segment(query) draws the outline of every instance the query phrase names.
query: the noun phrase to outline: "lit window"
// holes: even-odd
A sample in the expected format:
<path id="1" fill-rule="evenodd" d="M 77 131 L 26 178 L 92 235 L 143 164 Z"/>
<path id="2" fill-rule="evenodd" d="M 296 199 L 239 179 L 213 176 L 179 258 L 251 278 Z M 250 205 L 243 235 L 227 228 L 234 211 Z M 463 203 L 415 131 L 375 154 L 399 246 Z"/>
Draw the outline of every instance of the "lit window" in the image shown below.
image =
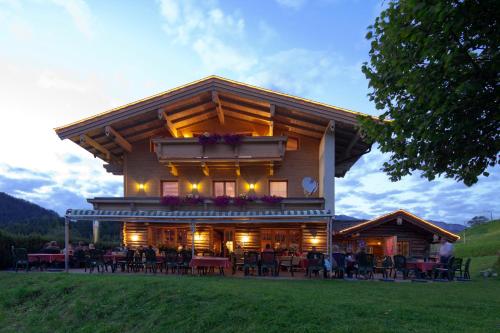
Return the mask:
<path id="1" fill-rule="evenodd" d="M 286 145 L 286 150 L 289 151 L 294 151 L 298 150 L 299 146 L 299 142 L 298 138 L 290 137 L 288 137 Z"/>
<path id="2" fill-rule="evenodd" d="M 162 183 L 162 196 L 178 196 L 179 194 L 179 186 L 178 181 L 165 181 L 163 182 Z"/>
<path id="3" fill-rule="evenodd" d="M 233 181 L 215 181 L 214 184 L 214 196 L 224 196 L 235 197 L 236 195 L 236 183 Z"/>
<path id="4" fill-rule="evenodd" d="M 270 181 L 270 191 L 269 191 L 271 196 L 287 197 L 287 181 Z"/>

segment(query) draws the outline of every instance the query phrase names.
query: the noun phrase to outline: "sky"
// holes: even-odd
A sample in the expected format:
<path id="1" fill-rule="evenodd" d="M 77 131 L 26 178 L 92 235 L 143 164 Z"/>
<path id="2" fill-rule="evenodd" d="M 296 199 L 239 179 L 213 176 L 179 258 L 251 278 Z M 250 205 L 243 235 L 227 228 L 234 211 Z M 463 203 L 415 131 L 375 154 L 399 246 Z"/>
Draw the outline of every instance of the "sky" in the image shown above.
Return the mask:
<path id="1" fill-rule="evenodd" d="M 58 140 L 53 128 L 213 74 L 373 115 L 381 114 L 368 99 L 368 83 L 360 69 L 363 62 L 368 60 L 369 42 L 364 39 L 368 27 L 381 11 L 383 2 L 372 0 L 326 0 L 180 1 L 166 0 L 148 1 L 118 0 L 96 1 L 74 0 L 0 0 L 0 191 L 28 200 L 63 214 L 67 208 L 88 208 L 85 198 L 123 195 L 122 177 L 106 174 L 101 162 L 71 142 Z M 401 208 L 427 219 L 463 224 L 475 215 L 500 216 L 498 193 L 500 172 L 498 166 L 471 188 L 444 177 L 429 182 L 416 173 L 398 182 L 391 182 L 381 170 L 382 164 L 389 158 L 375 147 L 366 155 L 341 179 L 336 181 L 336 213 L 363 218 L 370 218 Z"/>

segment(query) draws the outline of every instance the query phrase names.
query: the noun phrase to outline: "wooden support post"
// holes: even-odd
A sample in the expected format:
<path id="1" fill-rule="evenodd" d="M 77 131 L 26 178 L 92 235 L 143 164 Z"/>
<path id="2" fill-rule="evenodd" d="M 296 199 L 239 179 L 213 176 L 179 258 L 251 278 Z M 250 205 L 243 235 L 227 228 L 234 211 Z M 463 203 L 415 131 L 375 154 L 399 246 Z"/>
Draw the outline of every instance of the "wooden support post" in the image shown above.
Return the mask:
<path id="1" fill-rule="evenodd" d="M 173 164 L 174 163 L 169 162 L 168 165 L 171 175 L 175 176 L 177 177 L 179 173 L 178 172 L 177 166 L 176 168 Z"/>
<path id="2" fill-rule="evenodd" d="M 192 258 L 194 258 L 195 254 L 195 238 L 196 226 L 194 220 L 192 220 L 191 223 L 192 241 L 192 245 L 191 250 Z M 194 267 L 192 267 L 192 274 L 194 274 Z"/>
<path id="3" fill-rule="evenodd" d="M 100 152 L 105 155 L 105 158 L 109 161 L 111 160 L 111 156 L 112 156 L 110 151 L 94 140 L 87 135 L 86 134 L 82 134 L 81 136 L 80 134 L 80 144 L 84 144 L 85 143 L 89 145 Z"/>
<path id="4" fill-rule="evenodd" d="M 236 172 L 236 176 L 239 177 L 241 176 L 241 172 L 240 168 L 239 161 L 236 161 L 235 164 Z"/>
<path id="5" fill-rule="evenodd" d="M 270 114 L 271 120 L 269 126 L 269 130 L 268 134 L 269 136 L 273 136 L 274 134 L 274 119 L 276 106 L 273 104 L 271 104 L 270 107 Z"/>
<path id="6" fill-rule="evenodd" d="M 95 245 L 99 240 L 99 226 L 100 228 L 99 222 L 100 221 L 96 220 L 94 221 L 93 222 L 93 226 L 92 224 L 93 230 L 93 241 Z"/>
<path id="7" fill-rule="evenodd" d="M 335 124 L 332 119 L 328 125 L 320 142 L 319 149 L 319 168 L 318 172 L 319 178 L 319 196 L 325 199 L 325 209 L 328 210 L 331 215 L 335 215 L 335 149 L 336 151 L 335 142 Z"/>
<path id="8" fill-rule="evenodd" d="M 106 126 L 105 129 L 105 135 L 110 138 L 117 144 L 126 151 L 130 153 L 131 151 L 132 153 L 132 145 L 119 133 L 110 126 Z"/>
<path id="9" fill-rule="evenodd" d="M 270 163 L 269 172 L 269 176 L 273 176 L 274 174 L 274 163 L 272 160 Z"/>
<path id="10" fill-rule="evenodd" d="M 224 117 L 224 113 L 220 99 L 218 94 L 216 91 L 212 91 L 212 100 L 216 107 L 217 116 L 220 124 L 224 124 L 225 120 Z"/>
<path id="11" fill-rule="evenodd" d="M 68 217 L 65 217 L 64 233 L 65 235 L 65 249 L 64 253 L 65 271 L 66 273 L 69 272 L 69 225 L 70 221 Z"/>
<path id="12" fill-rule="evenodd" d="M 208 165 L 204 162 L 202 162 L 201 167 L 202 165 L 202 170 L 205 176 L 209 176 L 209 170 Z"/>

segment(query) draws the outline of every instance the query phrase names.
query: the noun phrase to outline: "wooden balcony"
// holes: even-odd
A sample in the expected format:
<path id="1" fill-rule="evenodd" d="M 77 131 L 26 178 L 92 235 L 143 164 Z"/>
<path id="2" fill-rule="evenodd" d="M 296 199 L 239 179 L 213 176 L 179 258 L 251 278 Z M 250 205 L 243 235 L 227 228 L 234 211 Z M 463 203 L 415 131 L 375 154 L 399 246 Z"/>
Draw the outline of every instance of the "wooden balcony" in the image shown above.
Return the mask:
<path id="1" fill-rule="evenodd" d="M 94 209 L 99 210 L 145 210 L 143 211 L 152 210 L 205 210 L 236 211 L 278 210 L 295 210 L 318 209 L 324 209 L 324 198 L 285 198 L 278 204 L 268 204 L 259 200 L 249 203 L 244 207 L 240 207 L 230 204 L 225 207 L 218 207 L 214 205 L 213 199 L 204 199 L 202 203 L 194 205 L 182 205 L 174 207 L 165 206 L 160 203 L 161 197 L 99 197 L 86 200 L 92 204 Z"/>
<path id="2" fill-rule="evenodd" d="M 238 145 L 234 146 L 222 142 L 204 146 L 199 143 L 197 138 L 170 138 L 154 139 L 155 150 L 159 161 L 165 163 L 200 162 L 278 162 L 283 160 L 284 156 L 287 137 L 283 136 L 257 136 L 255 137 L 243 137 Z"/>

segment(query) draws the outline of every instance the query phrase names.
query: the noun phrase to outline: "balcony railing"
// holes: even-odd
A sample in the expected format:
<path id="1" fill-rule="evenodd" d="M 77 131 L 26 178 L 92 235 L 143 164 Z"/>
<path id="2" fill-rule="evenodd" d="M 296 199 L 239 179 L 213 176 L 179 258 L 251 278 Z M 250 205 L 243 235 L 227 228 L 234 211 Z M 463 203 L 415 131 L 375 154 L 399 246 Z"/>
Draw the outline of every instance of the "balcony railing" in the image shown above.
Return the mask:
<path id="1" fill-rule="evenodd" d="M 161 204 L 161 197 L 99 197 L 86 200 L 92 204 L 94 209 L 105 210 L 170 210 L 210 210 L 233 211 L 279 210 L 294 210 L 317 209 L 324 209 L 324 198 L 284 198 L 280 203 L 274 204 L 269 204 L 259 200 L 253 201 L 242 207 L 236 206 L 233 204 L 223 207 L 216 206 L 213 199 L 205 199 L 199 204 L 189 205 L 169 206 Z"/>
<path id="2" fill-rule="evenodd" d="M 198 142 L 198 138 L 172 138 L 154 139 L 155 150 L 160 162 L 206 162 L 212 161 L 223 162 L 247 161 L 252 162 L 259 162 L 282 161 L 284 156 L 287 137 L 283 136 L 260 136 L 258 137 L 242 137 L 240 143 L 234 146 L 221 142 L 209 145 L 202 145 Z"/>

